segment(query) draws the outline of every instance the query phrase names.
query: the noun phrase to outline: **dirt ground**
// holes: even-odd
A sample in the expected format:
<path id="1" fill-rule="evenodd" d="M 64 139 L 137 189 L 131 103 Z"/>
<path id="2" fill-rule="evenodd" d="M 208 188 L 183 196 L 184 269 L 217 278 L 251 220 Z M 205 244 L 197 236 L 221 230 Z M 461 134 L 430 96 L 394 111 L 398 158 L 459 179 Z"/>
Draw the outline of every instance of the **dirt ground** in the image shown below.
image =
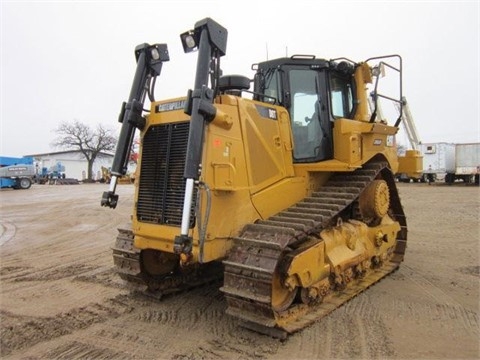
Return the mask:
<path id="1" fill-rule="evenodd" d="M 29 190 L 0 190 L 0 197 L 0 285 L 1 295 L 0 302 L 1 359 L 305 359 L 338 358 L 442 359 L 479 358 L 479 289 L 480 189 L 474 186 L 456 185 L 398 184 L 409 227 L 408 246 L 405 260 L 399 270 L 355 298 L 322 320 L 282 341 L 254 333 L 239 326 L 238 322 L 225 314 L 226 303 L 219 289 L 221 282 L 158 300 L 147 297 L 140 291 L 131 289 L 113 273 L 111 250 L 118 225 L 128 222 L 132 205 L 133 185 L 119 185 L 120 203 L 116 210 L 100 207 L 101 194 L 109 186 L 96 184 L 78 185 L 35 185 Z"/>

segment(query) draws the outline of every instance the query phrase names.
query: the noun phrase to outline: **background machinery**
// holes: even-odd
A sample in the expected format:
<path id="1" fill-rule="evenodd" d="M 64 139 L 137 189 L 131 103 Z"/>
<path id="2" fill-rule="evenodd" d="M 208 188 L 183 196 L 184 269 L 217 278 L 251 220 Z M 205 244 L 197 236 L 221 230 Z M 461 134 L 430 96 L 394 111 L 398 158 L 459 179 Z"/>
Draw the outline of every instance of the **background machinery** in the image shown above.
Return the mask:
<path id="1" fill-rule="evenodd" d="M 126 173 L 125 175 L 118 178 L 117 180 L 117 184 L 133 184 L 135 179 L 135 173 Z M 110 169 L 103 166 L 101 168 L 101 172 L 102 176 L 100 180 L 101 183 L 105 183 L 110 184 L 111 180 L 111 176 Z"/>
<path id="2" fill-rule="evenodd" d="M 399 163 L 399 167 L 396 175 L 398 180 L 404 182 L 416 181 L 429 182 L 435 182 L 435 175 L 427 169 L 424 171 L 423 154 L 421 150 L 421 142 L 408 102 L 404 96 L 402 99 L 402 105 L 401 110 L 399 102 L 395 104 L 399 112 L 402 111 L 402 120 L 403 127 L 408 139 L 410 146 L 398 159 Z"/>
<path id="3" fill-rule="evenodd" d="M 27 189 L 31 187 L 33 181 L 32 179 L 35 174 L 35 168 L 33 164 L 33 158 L 29 157 L 24 157 L 20 158 L 16 157 L 10 157 L 0 156 L 0 188 Z"/>
<path id="4" fill-rule="evenodd" d="M 245 327 L 273 336 L 282 337 L 301 329 L 325 315 L 397 268 L 403 259 L 407 237 L 407 226 L 394 179 L 398 164 L 394 138 L 401 120 L 402 110 L 392 125 L 377 119 L 376 108 L 384 100 L 402 104 L 401 81 L 402 63 L 399 55 L 374 58 L 358 63 L 346 59 L 326 60 L 303 55 L 266 61 L 254 66 L 253 92 L 249 90 L 252 80 L 241 75 L 221 76 L 220 58 L 226 54 L 227 30 L 210 18 L 196 22 L 194 29 L 180 35 L 185 52 L 199 50 L 194 87 L 185 97 L 156 101 L 153 97 L 153 85 L 169 55 L 166 44 L 142 44 L 135 48 L 137 67 L 130 95 L 120 114 L 121 131 L 111 171 L 112 179 L 101 200 L 102 206 L 116 208 L 118 196 L 115 192 L 118 179 L 126 174 L 129 155 L 136 129 L 141 132 L 132 223 L 119 230 L 113 253 L 115 267 L 122 278 L 143 283 L 160 295 L 199 285 L 223 276 L 222 290 L 228 303 L 227 313 L 238 318 Z M 399 79 L 399 97 L 393 98 L 379 91 L 378 80 L 372 83 L 379 64 L 387 66 Z M 374 96 L 373 111 L 369 110 L 367 91 L 369 85 Z M 145 115 L 143 110 L 147 95 L 151 104 L 149 112 Z"/>
<path id="5" fill-rule="evenodd" d="M 66 178 L 65 171 L 65 166 L 61 162 L 57 162 L 56 164 L 49 167 L 42 167 L 38 174 L 36 174 L 35 178 L 35 182 L 42 184 L 54 184 L 61 180 Z"/>

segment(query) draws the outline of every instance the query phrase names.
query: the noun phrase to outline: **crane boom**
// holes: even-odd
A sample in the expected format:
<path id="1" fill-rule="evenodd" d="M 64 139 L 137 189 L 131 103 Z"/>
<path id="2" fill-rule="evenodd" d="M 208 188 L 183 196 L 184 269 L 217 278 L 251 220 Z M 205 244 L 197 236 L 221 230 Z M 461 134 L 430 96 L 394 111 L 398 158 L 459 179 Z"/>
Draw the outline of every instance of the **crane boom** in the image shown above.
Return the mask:
<path id="1" fill-rule="evenodd" d="M 403 105 L 402 111 L 403 125 L 412 149 L 415 150 L 420 150 L 420 145 L 421 143 L 416 126 L 407 101 L 405 97 L 402 97 Z M 395 105 L 400 112 L 400 104 L 395 104 Z"/>

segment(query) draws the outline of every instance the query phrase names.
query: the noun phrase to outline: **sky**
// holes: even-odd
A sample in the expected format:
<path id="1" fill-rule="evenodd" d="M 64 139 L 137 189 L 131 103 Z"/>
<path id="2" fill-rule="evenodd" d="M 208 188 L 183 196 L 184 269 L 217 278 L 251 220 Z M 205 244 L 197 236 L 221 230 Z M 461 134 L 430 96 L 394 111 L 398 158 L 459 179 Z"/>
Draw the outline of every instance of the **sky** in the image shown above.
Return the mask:
<path id="1" fill-rule="evenodd" d="M 122 102 L 128 98 L 136 65 L 134 51 L 136 45 L 144 43 L 167 43 L 170 57 L 157 81 L 155 97 L 159 99 L 183 96 L 193 87 L 197 53 L 185 54 L 178 35 L 193 28 L 197 21 L 210 16 L 228 30 L 227 54 L 220 60 L 224 74 L 240 74 L 253 78 L 252 64 L 269 59 L 297 54 L 310 54 L 327 59 L 343 57 L 359 62 L 375 56 L 398 54 L 403 58 L 403 92 L 406 96 L 421 142 L 480 143 L 480 1 L 346 1 L 298 0 L 186 1 L 182 0 L 130 1 L 14 1 L 0 0 L 1 51 L 0 138 L 0 156 L 19 156 L 63 150 L 50 146 L 56 135 L 55 130 L 61 122 L 80 121 L 95 128 L 99 123 L 118 134 L 120 127 L 118 116 Z M 407 146 L 408 138 L 400 132 L 397 140 Z"/>

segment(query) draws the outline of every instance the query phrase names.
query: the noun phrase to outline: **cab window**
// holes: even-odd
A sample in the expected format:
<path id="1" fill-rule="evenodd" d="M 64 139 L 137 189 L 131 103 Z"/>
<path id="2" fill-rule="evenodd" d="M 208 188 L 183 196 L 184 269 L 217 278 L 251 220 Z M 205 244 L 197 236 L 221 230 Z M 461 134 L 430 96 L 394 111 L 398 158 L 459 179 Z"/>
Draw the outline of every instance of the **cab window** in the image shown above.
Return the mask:
<path id="1" fill-rule="evenodd" d="M 266 95 L 262 97 L 261 101 L 273 104 L 279 104 L 283 101 L 281 97 L 282 91 L 280 77 L 279 72 L 275 70 L 276 71 L 270 71 L 265 75 L 263 87 L 263 94 Z"/>
<path id="2" fill-rule="evenodd" d="M 294 159 L 301 159 L 318 158 L 323 133 L 320 124 L 320 119 L 318 98 L 317 71 L 304 69 L 300 70 L 289 70 L 289 84 L 291 95 L 291 103 L 290 110 L 294 142 Z"/>
<path id="3" fill-rule="evenodd" d="M 332 73 L 330 76 L 330 92 L 331 106 L 332 116 L 335 118 L 350 118 L 353 110 L 353 91 L 350 78 L 346 77 L 339 76 L 338 74 Z"/>

